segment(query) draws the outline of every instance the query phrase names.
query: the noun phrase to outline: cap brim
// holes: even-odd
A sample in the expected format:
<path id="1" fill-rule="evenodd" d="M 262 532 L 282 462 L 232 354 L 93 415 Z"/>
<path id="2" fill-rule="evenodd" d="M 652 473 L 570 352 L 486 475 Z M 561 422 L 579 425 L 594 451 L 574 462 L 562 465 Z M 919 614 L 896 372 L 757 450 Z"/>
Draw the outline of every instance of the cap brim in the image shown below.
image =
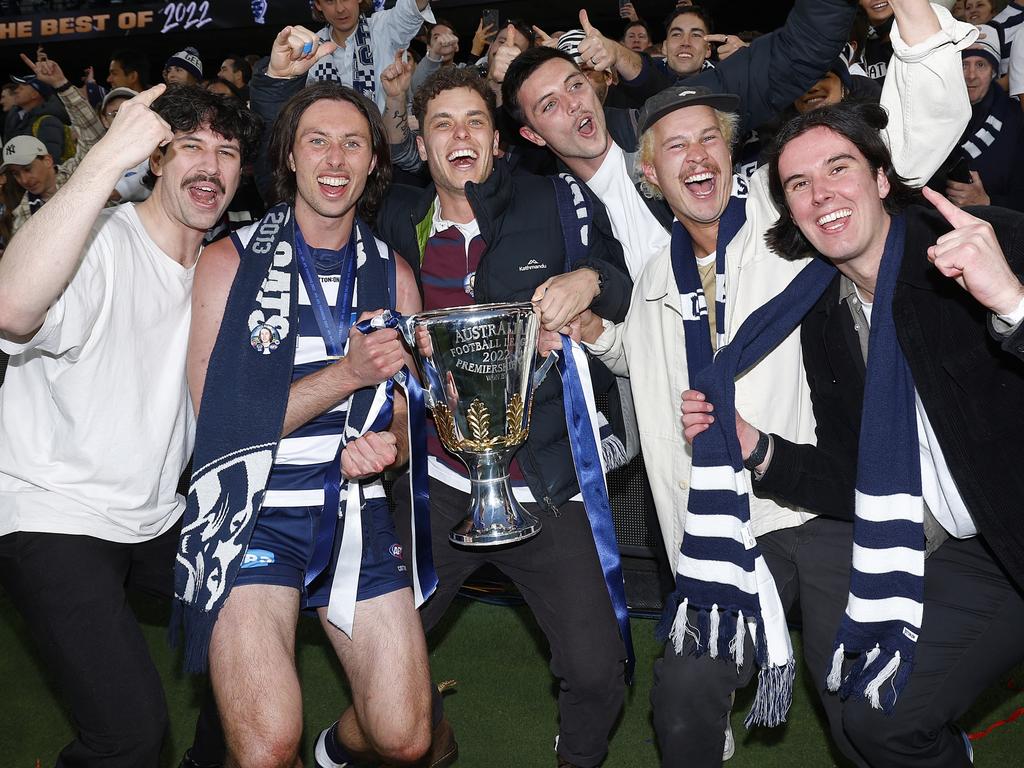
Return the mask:
<path id="1" fill-rule="evenodd" d="M 664 116 L 680 109 L 695 106 L 709 106 L 717 110 L 725 112 L 735 112 L 739 105 L 740 99 L 736 94 L 713 93 L 694 97 L 683 102 L 671 103 L 649 112 L 641 111 L 638 121 L 639 132 L 643 133 Z"/>

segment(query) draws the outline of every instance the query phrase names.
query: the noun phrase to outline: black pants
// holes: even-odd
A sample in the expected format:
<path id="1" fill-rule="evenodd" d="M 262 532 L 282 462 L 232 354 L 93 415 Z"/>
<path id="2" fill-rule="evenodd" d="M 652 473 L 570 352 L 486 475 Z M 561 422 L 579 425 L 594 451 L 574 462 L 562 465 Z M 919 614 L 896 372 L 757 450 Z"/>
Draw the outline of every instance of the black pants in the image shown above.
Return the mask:
<path id="1" fill-rule="evenodd" d="M 609 733 L 623 706 L 625 651 L 607 592 L 589 523 L 582 502 L 568 502 L 560 506 L 558 515 L 543 512 L 538 505 L 528 504 L 527 508 L 542 519 L 542 531 L 528 541 L 511 547 L 467 549 L 449 544 L 448 531 L 464 518 L 470 496 L 430 479 L 432 553 L 440 586 L 420 611 L 427 633 L 438 623 L 465 580 L 480 566 L 492 563 L 515 583 L 550 643 L 551 657 L 550 669 L 560 683 L 558 702 L 560 717 L 558 753 L 573 764 L 586 768 L 600 764 L 607 752 Z M 398 479 L 392 491 L 396 506 L 396 524 L 406 552 L 410 552 L 408 477 Z"/>
<path id="2" fill-rule="evenodd" d="M 852 545 L 852 524 L 817 517 L 797 527 L 776 531 L 757 538 L 759 547 L 774 578 L 784 608 L 787 612 L 799 599 L 803 625 L 802 639 L 805 665 L 797 672 L 809 676 L 828 716 L 832 740 L 856 765 L 865 765 L 843 734 L 840 700 L 825 690 L 825 679 L 831 660 L 835 635 L 846 606 Z M 752 681 L 756 671 L 752 642 L 748 632 L 743 665 L 739 672 L 732 661 L 690 655 L 692 640 L 688 637 L 682 654 L 676 654 L 671 643 L 667 643 L 663 657 L 656 661 L 651 699 L 654 725 L 664 767 L 702 768 L 722 765 L 725 729 L 728 723 L 731 693 Z"/>
<path id="3" fill-rule="evenodd" d="M 1024 597 L 1009 580 L 979 537 L 966 540 L 947 539 L 926 561 L 924 615 L 911 678 L 901 694 L 891 717 L 870 708 L 863 698 L 850 698 L 843 704 L 842 719 L 847 736 L 872 768 L 967 768 L 971 765 L 960 730 L 954 723 L 984 691 L 1024 659 Z"/>
<path id="4" fill-rule="evenodd" d="M 86 536 L 43 533 L 15 533 L 0 537 L 0 581 L 24 618 L 38 650 L 70 710 L 78 736 L 58 755 L 57 768 L 101 765 L 105 768 L 157 766 L 168 719 L 162 684 L 137 621 L 126 599 L 126 585 L 167 597 L 172 592 L 174 555 L 178 539 L 177 525 L 159 538 L 139 544 L 120 544 Z"/>

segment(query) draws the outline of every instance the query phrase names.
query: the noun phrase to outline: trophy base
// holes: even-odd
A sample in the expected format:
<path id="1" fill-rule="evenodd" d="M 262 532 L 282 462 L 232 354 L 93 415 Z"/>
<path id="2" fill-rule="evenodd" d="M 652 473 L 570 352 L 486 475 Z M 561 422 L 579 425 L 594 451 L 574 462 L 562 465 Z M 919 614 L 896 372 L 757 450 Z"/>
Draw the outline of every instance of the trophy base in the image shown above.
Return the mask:
<path id="1" fill-rule="evenodd" d="M 507 525 L 494 525 L 486 529 L 475 528 L 473 518 L 469 517 L 449 532 L 449 540 L 453 543 L 464 546 L 473 546 L 480 547 L 505 545 L 523 541 L 539 533 L 542 527 L 539 521 L 533 519 L 532 524 L 525 521 L 521 526 L 513 528 Z"/>
<path id="2" fill-rule="evenodd" d="M 492 468 L 486 466 L 471 468 L 471 502 L 468 516 L 450 531 L 449 540 L 455 544 L 472 547 L 484 547 L 505 545 L 523 541 L 537 534 L 543 525 L 514 498 L 507 474 L 485 478 L 479 476 L 479 470 L 484 469 L 483 474 L 488 474 L 487 469 Z"/>

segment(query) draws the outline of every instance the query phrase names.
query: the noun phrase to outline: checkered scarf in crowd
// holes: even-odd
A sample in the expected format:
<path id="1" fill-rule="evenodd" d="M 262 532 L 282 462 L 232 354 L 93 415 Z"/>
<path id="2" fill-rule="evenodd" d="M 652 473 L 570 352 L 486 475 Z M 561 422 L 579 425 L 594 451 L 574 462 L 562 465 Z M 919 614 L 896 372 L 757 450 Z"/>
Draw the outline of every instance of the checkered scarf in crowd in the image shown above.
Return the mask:
<path id="1" fill-rule="evenodd" d="M 360 14 L 355 34 L 355 62 L 351 87 L 371 100 L 375 100 L 376 80 L 369 25 L 366 15 Z M 351 55 L 347 48 L 340 48 L 331 55 L 323 57 L 309 72 L 306 82 L 331 81 L 349 85 L 342 82 L 340 72 L 334 61 L 334 57 Z M 318 33 L 322 43 L 331 40 L 331 27 L 328 25 Z"/>
<path id="2" fill-rule="evenodd" d="M 834 268 L 820 257 L 807 266 L 781 294 L 752 314 L 729 345 L 720 349 L 713 366 L 698 373 L 693 384 L 715 407 L 715 422 L 694 441 L 689 500 L 672 606 L 670 638 L 681 653 L 686 635 L 693 637 L 696 653 L 726 658 L 742 665 L 746 632 L 751 633 L 759 675 L 758 689 L 745 725 L 776 725 L 784 721 L 791 702 L 794 673 L 793 655 L 779 594 L 750 528 L 749 502 L 735 427 L 735 379 L 789 335 L 836 275 Z M 878 278 L 872 320 L 857 473 L 853 565 L 847 611 L 837 638 L 829 688 L 838 690 L 845 653 L 858 654 L 839 692 L 864 694 L 874 706 L 890 711 L 909 674 L 923 610 L 923 514 L 913 381 L 896 336 L 891 307 L 893 290 L 903 254 L 904 224 L 901 217 L 893 217 Z M 695 626 L 686 615 L 689 608 L 696 613 Z"/>

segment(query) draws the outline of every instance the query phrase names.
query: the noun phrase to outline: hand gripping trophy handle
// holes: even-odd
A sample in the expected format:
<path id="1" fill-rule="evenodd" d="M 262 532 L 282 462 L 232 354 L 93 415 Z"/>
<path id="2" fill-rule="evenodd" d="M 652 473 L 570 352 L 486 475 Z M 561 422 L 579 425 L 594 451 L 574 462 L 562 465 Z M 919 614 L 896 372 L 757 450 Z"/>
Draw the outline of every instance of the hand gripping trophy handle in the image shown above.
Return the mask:
<path id="1" fill-rule="evenodd" d="M 465 519 L 448 534 L 453 543 L 470 546 L 494 546 L 521 541 L 538 533 L 542 524 L 515 499 L 509 480 L 509 464 L 513 454 L 527 439 L 534 392 L 556 359 L 554 352 L 535 370 L 538 321 L 530 303 L 478 305 L 425 312 L 404 319 L 399 325 L 415 359 L 427 408 L 431 409 L 439 439 L 445 448 L 465 464 L 469 472 L 471 501 Z"/>

